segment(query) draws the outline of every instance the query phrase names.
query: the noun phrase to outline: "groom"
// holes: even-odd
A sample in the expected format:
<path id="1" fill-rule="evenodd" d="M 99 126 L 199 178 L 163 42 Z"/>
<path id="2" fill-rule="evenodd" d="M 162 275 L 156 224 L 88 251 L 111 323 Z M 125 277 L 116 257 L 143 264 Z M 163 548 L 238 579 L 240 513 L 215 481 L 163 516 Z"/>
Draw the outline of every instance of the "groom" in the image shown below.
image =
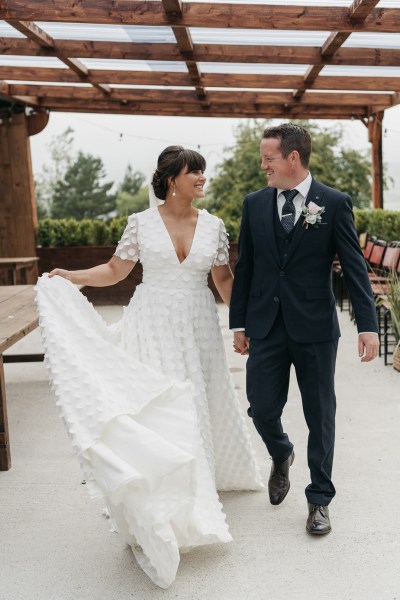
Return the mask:
<path id="1" fill-rule="evenodd" d="M 307 131 L 295 124 L 288 123 L 265 129 L 260 147 L 262 168 L 267 176 L 269 187 L 249 194 L 244 201 L 237 262 L 230 311 L 230 328 L 234 330 L 234 346 L 236 351 L 249 356 L 247 364 L 247 394 L 250 406 L 248 411 L 272 458 L 272 466 L 268 486 L 271 504 L 277 505 L 283 501 L 289 490 L 289 469 L 294 459 L 293 446 L 282 427 L 281 416 L 287 400 L 290 366 L 294 365 L 309 433 L 308 442 L 308 462 L 311 480 L 305 491 L 308 502 L 307 532 L 323 536 L 331 531 L 328 506 L 336 492 L 331 479 L 334 445 L 336 399 L 334 387 L 334 376 L 338 339 L 340 335 L 331 279 L 333 257 L 338 255 L 345 277 L 358 327 L 358 351 L 363 363 L 376 358 L 378 350 L 378 330 L 375 307 L 365 263 L 357 240 L 350 196 L 315 181 L 308 170 L 312 139 Z"/>

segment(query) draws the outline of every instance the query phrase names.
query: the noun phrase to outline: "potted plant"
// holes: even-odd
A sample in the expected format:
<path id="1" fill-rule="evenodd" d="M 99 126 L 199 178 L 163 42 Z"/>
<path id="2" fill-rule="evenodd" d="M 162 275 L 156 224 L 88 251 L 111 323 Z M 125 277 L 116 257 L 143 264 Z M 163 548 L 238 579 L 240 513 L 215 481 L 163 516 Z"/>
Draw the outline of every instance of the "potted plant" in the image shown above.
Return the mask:
<path id="1" fill-rule="evenodd" d="M 400 371 L 400 276 L 398 272 L 393 269 L 387 281 L 386 296 L 389 306 L 393 332 L 396 343 L 393 355 L 393 367 L 398 371 Z"/>

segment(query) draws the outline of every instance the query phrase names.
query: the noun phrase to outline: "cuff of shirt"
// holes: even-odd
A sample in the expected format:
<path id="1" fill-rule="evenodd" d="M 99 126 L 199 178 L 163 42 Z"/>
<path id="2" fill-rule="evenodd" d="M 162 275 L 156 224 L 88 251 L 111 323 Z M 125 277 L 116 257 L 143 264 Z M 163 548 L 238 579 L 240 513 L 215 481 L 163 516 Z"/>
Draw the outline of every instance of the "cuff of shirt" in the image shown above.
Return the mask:
<path id="1" fill-rule="evenodd" d="M 359 332 L 358 335 L 367 334 L 365 333 L 371 334 L 380 335 L 376 332 Z"/>
<path id="2" fill-rule="evenodd" d="M 235 332 L 244 331 L 245 331 L 245 328 L 243 327 L 241 328 L 231 328 L 231 331 Z"/>

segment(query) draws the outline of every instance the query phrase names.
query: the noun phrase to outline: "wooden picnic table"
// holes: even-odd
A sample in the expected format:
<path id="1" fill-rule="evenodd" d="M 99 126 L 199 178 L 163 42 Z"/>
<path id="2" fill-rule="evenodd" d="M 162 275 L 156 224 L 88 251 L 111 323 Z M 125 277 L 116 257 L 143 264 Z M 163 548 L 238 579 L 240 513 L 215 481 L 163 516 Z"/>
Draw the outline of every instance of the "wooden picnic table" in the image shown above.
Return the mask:
<path id="1" fill-rule="evenodd" d="M 33 270 L 38 260 L 38 257 L 10 257 L 0 258 L 0 271 L 5 269 L 8 273 L 8 283 L 11 285 L 24 284 L 28 283 L 28 272 Z"/>
<path id="2" fill-rule="evenodd" d="M 11 464 L 7 411 L 3 362 L 14 362 L 11 356 L 3 356 L 3 352 L 37 327 L 39 322 L 35 301 L 34 285 L 13 285 L 9 286 L 0 286 L 0 471 L 10 470 Z M 44 360 L 42 354 L 36 355 L 18 355 L 18 361 Z"/>

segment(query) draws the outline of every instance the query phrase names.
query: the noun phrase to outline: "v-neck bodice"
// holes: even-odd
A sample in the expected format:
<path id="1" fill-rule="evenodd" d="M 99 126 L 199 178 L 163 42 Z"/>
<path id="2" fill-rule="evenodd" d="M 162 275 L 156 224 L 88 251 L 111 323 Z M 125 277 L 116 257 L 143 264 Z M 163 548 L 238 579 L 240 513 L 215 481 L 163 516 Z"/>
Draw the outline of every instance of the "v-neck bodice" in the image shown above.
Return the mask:
<path id="1" fill-rule="evenodd" d="M 115 254 L 124 260 L 140 261 L 143 266 L 143 283 L 164 291 L 183 290 L 192 290 L 207 286 L 207 277 L 211 267 L 227 264 L 229 260 L 227 235 L 222 221 L 204 209 L 199 210 L 196 227 L 190 251 L 184 261 L 180 262 L 171 238 L 157 207 L 153 207 L 145 211 L 132 215 L 128 220 L 128 224 L 119 243 Z"/>
<path id="2" fill-rule="evenodd" d="M 157 212 L 159 217 L 162 222 L 166 233 L 175 252 L 176 257 L 178 262 L 182 265 L 185 261 L 189 259 L 193 246 L 195 243 L 196 235 L 198 227 L 198 223 L 200 218 L 200 210 L 198 210 L 195 228 L 194 229 L 193 235 L 188 254 L 182 261 L 180 260 L 172 238 L 170 233 L 164 220 L 157 206 Z"/>

